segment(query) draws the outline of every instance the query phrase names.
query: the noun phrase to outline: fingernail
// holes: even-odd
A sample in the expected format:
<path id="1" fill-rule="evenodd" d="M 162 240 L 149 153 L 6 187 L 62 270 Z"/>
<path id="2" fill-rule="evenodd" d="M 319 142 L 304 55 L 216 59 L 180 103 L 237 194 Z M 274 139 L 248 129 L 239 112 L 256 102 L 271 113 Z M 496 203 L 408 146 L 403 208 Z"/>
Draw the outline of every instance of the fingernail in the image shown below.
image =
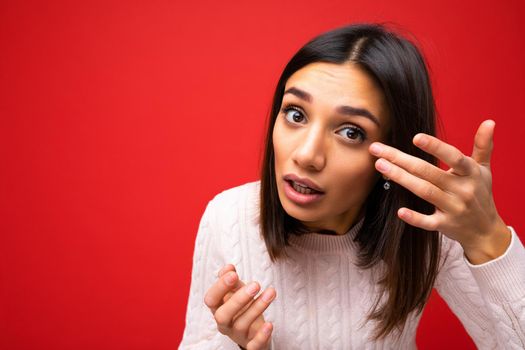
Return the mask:
<path id="1" fill-rule="evenodd" d="M 263 332 L 268 335 L 269 333 L 270 335 L 271 329 L 271 325 L 269 323 L 265 323 L 263 326 Z"/>
<path id="2" fill-rule="evenodd" d="M 377 155 L 381 154 L 383 147 L 376 143 L 374 143 L 370 146 L 370 150 L 372 154 Z"/>
<path id="3" fill-rule="evenodd" d="M 220 269 L 217 275 L 220 277 L 225 273 L 223 272 L 225 268 L 226 267 L 224 267 Z"/>
<path id="4" fill-rule="evenodd" d="M 390 165 L 387 161 L 383 159 L 380 159 L 376 162 L 378 170 L 383 171 L 381 172 L 386 172 L 390 170 L 391 166 Z"/>
<path id="5" fill-rule="evenodd" d="M 419 135 L 416 135 L 415 141 L 419 146 L 423 147 L 427 145 L 428 143 L 428 138 L 421 134 L 417 134 Z"/>
<path id="6" fill-rule="evenodd" d="M 398 213 L 400 217 L 406 219 L 410 219 L 411 217 L 411 213 L 407 210 L 403 209 L 405 208 L 400 208 L 402 209 L 399 209 Z"/>
<path id="7" fill-rule="evenodd" d="M 245 289 L 248 294 L 252 296 L 253 296 L 257 293 L 258 289 L 258 285 L 254 282 L 251 282 Z"/>
<path id="8" fill-rule="evenodd" d="M 229 272 L 225 277 L 225 281 L 227 285 L 233 285 L 235 282 L 235 273 L 233 272 Z"/>
<path id="9" fill-rule="evenodd" d="M 262 298 L 262 300 L 265 302 L 269 302 L 273 300 L 274 294 L 270 291 L 272 290 L 267 290 L 263 293 Z"/>

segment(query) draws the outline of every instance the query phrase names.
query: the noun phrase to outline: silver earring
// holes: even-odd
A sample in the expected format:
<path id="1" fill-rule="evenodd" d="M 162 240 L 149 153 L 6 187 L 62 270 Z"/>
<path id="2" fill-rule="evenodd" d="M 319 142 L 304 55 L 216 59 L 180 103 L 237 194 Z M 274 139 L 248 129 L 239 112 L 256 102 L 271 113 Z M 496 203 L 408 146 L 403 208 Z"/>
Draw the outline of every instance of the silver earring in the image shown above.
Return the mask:
<path id="1" fill-rule="evenodd" d="M 389 190 L 391 187 L 391 185 L 388 179 L 386 179 L 383 185 L 384 190 Z"/>

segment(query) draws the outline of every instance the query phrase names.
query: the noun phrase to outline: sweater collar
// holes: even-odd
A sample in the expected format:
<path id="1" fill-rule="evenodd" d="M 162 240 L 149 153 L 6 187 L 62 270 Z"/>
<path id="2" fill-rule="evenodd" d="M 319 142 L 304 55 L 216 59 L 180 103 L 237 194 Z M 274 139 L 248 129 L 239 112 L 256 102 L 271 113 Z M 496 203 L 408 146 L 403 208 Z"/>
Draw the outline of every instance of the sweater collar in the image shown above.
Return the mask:
<path id="1" fill-rule="evenodd" d="M 364 219 L 362 218 L 344 234 L 340 235 L 332 235 L 316 233 L 309 233 L 298 235 L 293 234 L 289 236 L 289 241 L 290 245 L 310 251 L 326 253 L 347 252 L 355 249 L 357 243 L 353 240 L 363 225 Z"/>

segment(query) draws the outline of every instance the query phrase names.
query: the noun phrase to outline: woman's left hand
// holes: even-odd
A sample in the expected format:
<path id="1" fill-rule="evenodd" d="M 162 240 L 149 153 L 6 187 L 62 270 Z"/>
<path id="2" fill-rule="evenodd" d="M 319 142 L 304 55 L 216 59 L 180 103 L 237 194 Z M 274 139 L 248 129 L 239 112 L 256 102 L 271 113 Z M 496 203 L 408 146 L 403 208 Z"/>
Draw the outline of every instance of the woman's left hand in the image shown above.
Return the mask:
<path id="1" fill-rule="evenodd" d="M 497 211 L 492 194 L 492 176 L 490 168 L 490 160 L 493 147 L 493 139 L 495 123 L 491 120 L 486 120 L 480 126 L 475 136 L 473 151 L 470 157 L 463 154 L 456 148 L 432 136 L 423 133 L 415 135 L 413 142 L 417 147 L 441 160 L 451 168 L 447 172 L 421 159 L 402 152 L 394 148 L 378 142 L 373 143 L 369 149 L 370 153 L 379 158 L 376 162 L 376 169 L 389 179 L 404 187 L 416 195 L 435 206 L 435 212 L 429 216 L 406 208 L 398 209 L 398 217 L 409 224 L 430 231 L 439 231 L 461 244 L 468 259 L 474 264 L 479 264 L 493 259 L 503 254 L 510 243 L 510 232 Z"/>

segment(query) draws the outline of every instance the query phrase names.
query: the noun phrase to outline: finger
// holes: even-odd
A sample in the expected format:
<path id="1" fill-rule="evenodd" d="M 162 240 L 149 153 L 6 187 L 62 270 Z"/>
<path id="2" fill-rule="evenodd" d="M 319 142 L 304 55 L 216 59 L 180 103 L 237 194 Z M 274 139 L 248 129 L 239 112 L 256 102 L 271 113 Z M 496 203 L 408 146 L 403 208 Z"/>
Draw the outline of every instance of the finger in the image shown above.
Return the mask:
<path id="1" fill-rule="evenodd" d="M 439 231 L 439 222 L 438 215 L 435 213 L 431 215 L 427 215 L 416 212 L 407 208 L 400 208 L 398 211 L 398 217 L 408 224 L 429 231 Z"/>
<path id="2" fill-rule="evenodd" d="M 477 131 L 475 136 L 472 157 L 477 163 L 486 166 L 490 166 L 490 160 L 493 148 L 493 139 L 495 126 L 495 122 L 491 120 L 485 120 L 479 127 Z"/>
<path id="3" fill-rule="evenodd" d="M 259 296 L 257 298 L 241 315 L 236 318 L 232 326 L 233 330 L 239 332 L 243 334 L 247 334 L 252 324 L 257 318 L 261 316 L 274 299 L 276 295 L 275 289 L 269 288 Z"/>
<path id="4" fill-rule="evenodd" d="M 433 184 L 427 181 L 412 175 L 402 168 L 395 165 L 382 158 L 381 158 L 376 161 L 376 169 L 393 181 L 404 187 L 419 197 L 439 208 L 445 211 L 453 210 L 452 204 L 453 202 L 450 194 L 449 194 Z"/>
<path id="5" fill-rule="evenodd" d="M 238 279 L 235 285 L 231 290 L 231 291 L 226 294 L 223 298 L 223 302 L 227 301 L 232 294 L 243 286 L 246 285 L 239 279 Z M 232 264 L 227 264 L 219 271 L 218 276 L 221 277 L 228 272 L 232 271 L 236 272 L 235 266 Z"/>
<path id="6" fill-rule="evenodd" d="M 222 305 L 215 311 L 214 316 L 218 326 L 219 331 L 223 332 L 227 329 L 231 328 L 233 319 L 248 303 L 252 302 L 255 295 L 256 295 L 260 288 L 259 284 L 256 282 L 252 282 L 235 292 L 233 296 L 227 302 Z"/>
<path id="7" fill-rule="evenodd" d="M 218 277 L 221 277 L 226 273 L 230 271 L 236 271 L 235 266 L 232 264 L 226 264 L 218 273 Z"/>
<path id="8" fill-rule="evenodd" d="M 205 295 L 204 299 L 204 303 L 208 306 L 213 314 L 223 303 L 223 299 L 227 293 L 231 291 L 235 286 L 238 281 L 238 277 L 236 273 L 232 271 L 230 271 L 217 280 L 208 290 Z"/>
<path id="9" fill-rule="evenodd" d="M 226 293 L 226 294 L 223 298 L 223 303 L 229 300 L 233 295 L 236 291 L 245 286 L 245 283 L 240 280 L 238 280 L 235 285 L 231 290 L 230 292 Z"/>
<path id="10" fill-rule="evenodd" d="M 271 335 L 273 330 L 273 326 L 270 322 L 266 322 L 256 334 L 254 338 L 247 344 L 247 350 L 257 350 L 266 349 L 269 345 L 271 339 Z"/>
<path id="11" fill-rule="evenodd" d="M 372 154 L 378 157 L 386 159 L 392 163 L 397 165 L 403 168 L 410 173 L 435 185 L 443 189 L 447 187 L 447 181 L 451 175 L 439 168 L 422 159 L 403 152 L 393 147 L 388 146 L 378 142 L 374 142 L 369 149 Z"/>
<path id="12" fill-rule="evenodd" d="M 229 300 L 234 293 L 245 285 L 241 280 L 238 280 L 234 287 L 223 297 L 223 303 Z"/>
<path id="13" fill-rule="evenodd" d="M 435 137 L 422 133 L 415 135 L 413 142 L 417 147 L 441 160 L 454 170 L 452 171 L 458 175 L 468 175 L 474 167 L 472 160 L 456 148 L 455 147 L 444 142 Z"/>

